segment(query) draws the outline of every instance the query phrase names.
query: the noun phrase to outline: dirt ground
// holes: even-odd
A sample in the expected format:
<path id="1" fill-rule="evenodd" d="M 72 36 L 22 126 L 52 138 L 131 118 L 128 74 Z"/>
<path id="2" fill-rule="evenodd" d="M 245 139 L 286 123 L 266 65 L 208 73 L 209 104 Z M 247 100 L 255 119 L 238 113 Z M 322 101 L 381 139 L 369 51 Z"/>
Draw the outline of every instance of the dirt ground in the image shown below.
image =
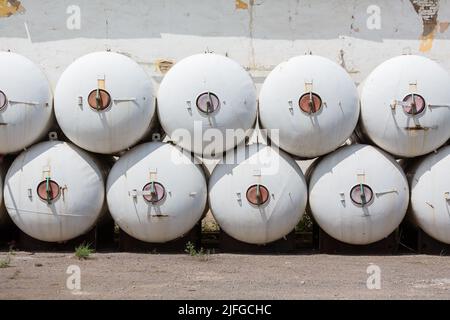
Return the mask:
<path id="1" fill-rule="evenodd" d="M 352 299 L 450 299 L 450 257 L 415 255 L 387 256 L 279 255 L 250 255 L 216 254 L 201 256 L 189 256 L 185 254 L 172 254 L 95 253 L 90 259 L 81 261 L 69 253 L 40 253 L 16 252 L 10 256 L 9 267 L 0 268 L 0 299 Z M 81 272 L 81 290 L 69 290 L 65 284 L 69 276 L 66 272 L 69 265 L 79 265 Z M 369 275 L 366 270 L 372 263 L 380 267 L 381 289 L 368 289 L 366 282 Z M 7 259 L 8 252 L 0 252 L 0 261 Z"/>

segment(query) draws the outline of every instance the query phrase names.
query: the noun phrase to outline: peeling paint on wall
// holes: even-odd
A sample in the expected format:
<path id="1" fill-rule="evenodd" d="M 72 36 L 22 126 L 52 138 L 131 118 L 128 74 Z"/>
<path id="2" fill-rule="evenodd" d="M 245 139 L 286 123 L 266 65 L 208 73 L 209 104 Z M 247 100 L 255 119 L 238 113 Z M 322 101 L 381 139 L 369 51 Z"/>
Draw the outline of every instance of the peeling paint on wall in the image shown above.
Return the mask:
<path id="1" fill-rule="evenodd" d="M 435 28 L 437 24 L 437 17 L 439 9 L 439 0 L 410 0 L 417 14 L 419 15 L 423 22 L 423 29 L 422 36 L 426 37 L 427 36 L 434 32 Z"/>
<path id="2" fill-rule="evenodd" d="M 347 66 L 347 63 L 345 59 L 345 53 L 343 49 L 341 49 L 339 53 L 338 62 L 348 73 L 352 74 L 359 73 L 359 71 L 354 69 Z"/>
<path id="3" fill-rule="evenodd" d="M 248 9 L 248 5 L 245 1 L 241 0 L 235 0 L 235 8 L 238 9 L 244 9 L 242 10 Z"/>
<path id="4" fill-rule="evenodd" d="M 9 17 L 13 15 L 18 13 L 22 14 L 25 12 L 25 8 L 21 5 L 21 2 L 16 0 L 0 0 L 0 18 L 3 17 Z"/>
<path id="5" fill-rule="evenodd" d="M 410 0 L 416 12 L 422 20 L 423 24 L 423 29 L 422 34 L 420 37 L 420 48 L 419 48 L 421 52 L 429 52 L 432 48 L 434 39 L 437 32 L 445 32 L 448 28 L 449 22 L 438 22 L 437 18 L 439 10 L 439 0 Z"/>
<path id="6" fill-rule="evenodd" d="M 170 60 L 162 59 L 160 59 L 155 61 L 155 65 L 158 71 L 163 74 L 167 73 L 174 64 L 174 62 Z"/>

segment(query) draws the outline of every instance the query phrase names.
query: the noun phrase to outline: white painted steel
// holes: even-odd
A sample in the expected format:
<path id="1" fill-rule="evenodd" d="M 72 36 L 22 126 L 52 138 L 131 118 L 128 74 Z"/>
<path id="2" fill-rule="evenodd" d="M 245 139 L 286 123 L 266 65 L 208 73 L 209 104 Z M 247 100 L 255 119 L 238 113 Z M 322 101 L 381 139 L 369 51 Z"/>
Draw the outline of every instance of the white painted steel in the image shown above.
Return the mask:
<path id="1" fill-rule="evenodd" d="M 205 210 L 207 201 L 207 185 L 204 172 L 200 164 L 194 164 L 190 154 L 170 144 L 154 142 L 139 145 L 129 151 L 116 162 L 109 175 L 107 183 L 107 200 L 109 209 L 115 221 L 121 229 L 133 237 L 142 241 L 157 243 L 161 243 L 176 239 L 189 232 L 201 218 Z M 161 184 L 165 190 L 165 195 L 159 202 L 151 203 L 144 199 L 143 188 L 152 181 Z"/>
<path id="2" fill-rule="evenodd" d="M 122 54 L 110 52 L 97 52 L 80 57 L 69 66 L 60 77 L 55 92 L 55 112 L 57 120 L 63 131 L 71 141 L 86 150 L 99 153 L 112 154 L 123 150 L 133 145 L 143 138 L 152 128 L 155 111 L 155 99 L 152 81 L 137 63 Z M 90 92 L 98 88 L 106 90 L 111 95 L 111 103 L 106 109 L 99 111 L 89 105 L 88 98 Z"/>
<path id="3" fill-rule="evenodd" d="M 417 164 L 413 166 L 409 172 L 408 178 L 410 179 L 411 193 L 411 216 L 413 221 L 425 232 L 432 237 L 444 243 L 450 244 L 450 183 L 449 179 L 450 175 L 450 146 L 446 146 L 439 149 L 437 153 L 432 153 L 424 158 Z"/>
<path id="4" fill-rule="evenodd" d="M 315 220 L 324 231 L 335 239 L 351 244 L 362 245 L 369 244 L 380 240 L 390 235 L 398 226 L 404 217 L 408 206 L 409 196 L 409 189 L 407 181 L 402 169 L 392 157 L 377 148 L 366 145 L 357 144 L 343 147 L 324 157 L 315 167 L 311 173 L 309 181 L 309 205 Z M 351 190 L 361 184 L 367 185 L 374 192 L 371 202 L 367 196 L 368 203 L 363 206 L 355 204 L 350 197 Z"/>
<path id="5" fill-rule="evenodd" d="M 235 239 L 252 244 L 263 244 L 272 242 L 289 234 L 299 222 L 304 212 L 307 201 L 307 186 L 303 174 L 295 161 L 282 151 L 260 144 L 253 144 L 249 146 L 241 146 L 226 155 L 230 162 L 218 164 L 212 173 L 209 183 L 209 194 L 210 208 L 217 222 L 224 231 Z M 256 184 L 266 187 L 269 193 L 269 200 L 264 204 L 259 206 L 251 204 L 246 197 L 248 188 Z M 230 161 L 232 156 L 238 161 Z"/>
<path id="6" fill-rule="evenodd" d="M 305 158 L 313 158 L 330 152 L 341 146 L 352 133 L 358 121 L 359 111 L 358 94 L 355 84 L 348 74 L 342 67 L 330 60 L 319 56 L 307 55 L 292 58 L 280 64 L 268 75 L 261 89 L 259 100 L 260 122 L 263 128 L 272 130 L 279 129 L 279 141 L 272 140 L 284 150 L 294 155 Z M 322 99 L 322 105 L 316 113 L 307 113 L 299 107 L 299 101 L 302 96 L 310 93 L 315 93 Z"/>
<path id="7" fill-rule="evenodd" d="M 450 79 L 450 74 L 436 62 L 425 57 L 412 55 L 403 55 L 386 61 L 378 66 L 366 79 L 361 90 L 361 123 L 364 133 L 377 145 L 392 154 L 402 157 L 413 157 L 426 154 L 442 146 L 450 137 Z M 425 107 L 422 112 L 416 115 L 410 115 L 403 110 L 402 102 L 405 97 L 413 93 L 422 96 L 425 101 Z"/>
<path id="8" fill-rule="evenodd" d="M 3 181 L 4 173 L 3 166 L 4 165 L 0 164 L 0 226 L 1 226 L 6 222 L 7 214 L 4 206 L 3 197 Z"/>
<path id="9" fill-rule="evenodd" d="M 84 151 L 69 143 L 54 141 L 49 141 L 37 144 L 20 154 L 15 160 L 7 172 L 4 188 L 4 199 L 6 208 L 14 223 L 25 233 L 34 238 L 42 241 L 57 242 L 69 240 L 83 234 L 93 227 L 104 210 L 105 187 L 104 174 L 93 158 Z M 48 177 L 60 186 L 59 196 L 49 204 L 38 196 L 37 191 L 38 185 Z"/>
<path id="10" fill-rule="evenodd" d="M 172 140 L 180 146 L 186 149 L 205 156 L 209 156 L 221 153 L 232 148 L 243 141 L 255 123 L 257 111 L 256 90 L 250 75 L 236 62 L 224 56 L 209 53 L 190 56 L 176 63 L 165 76 L 160 86 L 158 94 L 158 113 L 163 129 Z M 209 92 L 218 98 L 218 109 L 208 114 L 197 109 L 197 100 L 199 96 Z M 226 139 L 227 129 L 231 137 Z M 211 136 L 218 137 L 214 140 Z"/>
<path id="11" fill-rule="evenodd" d="M 46 134 L 52 122 L 52 93 L 47 78 L 38 66 L 28 59 L 23 56 L 9 52 L 0 52 L 0 69 L 3 73 L 0 77 L 0 122 L 0 154 L 14 153 L 24 149 L 34 143 Z"/>

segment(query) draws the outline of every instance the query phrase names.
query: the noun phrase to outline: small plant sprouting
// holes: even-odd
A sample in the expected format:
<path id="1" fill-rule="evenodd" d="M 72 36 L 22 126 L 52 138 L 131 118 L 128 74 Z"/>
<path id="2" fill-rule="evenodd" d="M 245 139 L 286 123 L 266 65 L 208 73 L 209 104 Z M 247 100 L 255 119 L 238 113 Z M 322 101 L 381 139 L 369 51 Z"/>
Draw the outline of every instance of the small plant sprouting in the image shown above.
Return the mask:
<path id="1" fill-rule="evenodd" d="M 0 268 L 6 268 L 10 267 L 11 259 L 10 255 L 8 254 L 6 257 L 6 258 L 0 260 Z"/>
<path id="2" fill-rule="evenodd" d="M 191 256 L 198 256 L 202 255 L 207 254 L 203 248 L 199 248 L 201 249 L 197 251 L 194 244 L 193 243 L 189 241 L 186 245 L 186 247 L 185 252 L 189 254 Z"/>
<path id="3" fill-rule="evenodd" d="M 196 256 L 197 254 L 197 252 L 194 244 L 190 241 L 186 244 L 185 252 L 191 256 Z"/>
<path id="4" fill-rule="evenodd" d="M 204 248 L 200 248 L 200 250 L 197 250 L 192 242 L 188 241 L 186 245 L 185 252 L 191 256 L 196 257 L 200 257 L 202 261 L 204 261 L 208 260 L 209 252 L 210 254 L 209 250 L 207 251 L 204 250 Z"/>
<path id="5" fill-rule="evenodd" d="M 91 244 L 87 244 L 83 243 L 81 245 L 75 248 L 75 255 L 78 259 L 82 260 L 84 259 L 88 259 L 91 254 L 95 252 L 95 250 L 91 248 Z"/>

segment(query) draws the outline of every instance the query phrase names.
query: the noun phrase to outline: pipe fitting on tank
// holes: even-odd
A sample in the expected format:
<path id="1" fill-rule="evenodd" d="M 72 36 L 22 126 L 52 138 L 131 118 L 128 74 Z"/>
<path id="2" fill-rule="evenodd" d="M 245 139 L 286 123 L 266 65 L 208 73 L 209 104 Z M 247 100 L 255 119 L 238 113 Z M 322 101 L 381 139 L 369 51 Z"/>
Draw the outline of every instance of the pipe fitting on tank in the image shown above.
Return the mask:
<path id="1" fill-rule="evenodd" d="M 372 190 L 368 185 L 360 183 L 361 184 L 356 185 L 351 189 L 350 193 L 350 197 L 352 201 L 355 205 L 363 207 L 369 204 L 370 204 L 373 199 L 373 192 Z"/>
<path id="2" fill-rule="evenodd" d="M 410 115 L 417 115 L 421 113 L 425 110 L 426 103 L 424 98 L 420 95 L 415 93 L 412 93 L 404 97 L 402 106 L 404 111 L 405 112 Z"/>
<path id="3" fill-rule="evenodd" d="M 40 199 L 47 202 L 48 205 L 52 204 L 52 202 L 58 198 L 60 194 L 60 189 L 59 184 L 54 181 L 49 177 L 48 176 L 45 180 L 39 183 L 37 189 L 37 193 Z"/>
<path id="4" fill-rule="evenodd" d="M 110 106 L 111 102 L 111 96 L 106 90 L 98 88 L 91 91 L 88 96 L 88 103 L 91 108 L 97 111 L 101 111 L 104 110 Z"/>
<path id="5" fill-rule="evenodd" d="M 5 109 L 8 103 L 8 100 L 5 93 L 4 92 L 0 90 L 0 111 L 4 109 L 4 107 Z"/>
<path id="6" fill-rule="evenodd" d="M 208 115 L 218 110 L 220 106 L 220 101 L 217 95 L 213 93 L 208 91 L 201 94 L 197 97 L 196 101 L 196 105 L 199 111 L 204 114 Z"/>
<path id="7" fill-rule="evenodd" d="M 269 193 L 268 189 L 264 186 L 260 184 L 256 184 L 251 186 L 247 189 L 246 196 L 247 200 L 253 205 L 258 206 L 260 206 L 266 203 L 269 199 Z"/>
<path id="8" fill-rule="evenodd" d="M 302 111 L 308 114 L 313 114 L 317 112 L 321 109 L 322 105 L 322 101 L 321 97 L 317 94 L 312 92 L 310 92 L 303 94 L 299 99 L 299 106 Z"/>
<path id="9" fill-rule="evenodd" d="M 165 188 L 161 183 L 152 181 L 150 183 L 146 184 L 143 188 L 143 199 L 152 204 L 156 204 L 162 201 L 165 197 L 166 193 Z"/>

